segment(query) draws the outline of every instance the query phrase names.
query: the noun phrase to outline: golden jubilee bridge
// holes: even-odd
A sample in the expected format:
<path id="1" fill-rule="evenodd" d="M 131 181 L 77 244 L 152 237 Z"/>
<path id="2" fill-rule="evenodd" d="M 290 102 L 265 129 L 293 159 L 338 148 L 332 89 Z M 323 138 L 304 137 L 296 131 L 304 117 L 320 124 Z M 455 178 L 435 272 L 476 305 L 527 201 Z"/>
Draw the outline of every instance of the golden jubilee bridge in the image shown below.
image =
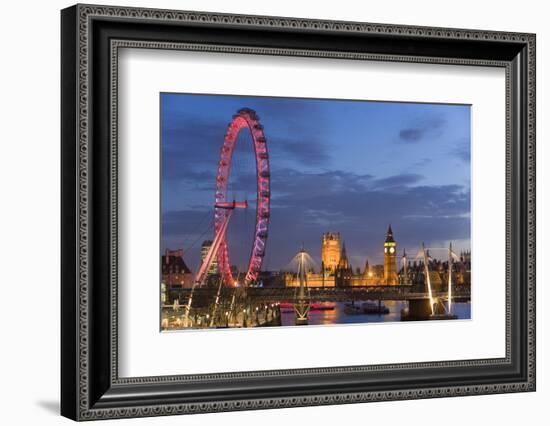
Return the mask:
<path id="1" fill-rule="evenodd" d="M 370 285 L 366 286 L 340 287 L 306 287 L 311 302 L 345 302 L 369 300 L 387 300 L 402 301 L 420 299 L 425 299 L 429 293 L 425 291 L 420 291 L 416 285 Z M 295 301 L 296 287 L 276 287 L 272 288 L 260 287 L 247 287 L 246 296 L 251 302 L 280 303 L 291 303 Z M 453 302 L 466 302 L 470 300 L 470 285 L 453 285 Z M 193 291 L 195 299 L 214 300 L 218 292 L 217 288 L 207 287 L 200 287 Z M 186 299 L 191 293 L 192 289 L 172 289 L 171 292 L 182 300 Z M 232 298 L 235 288 L 223 287 L 218 294 L 223 298 Z M 447 300 L 448 291 L 432 291 L 432 297 L 441 300 Z"/>
<path id="2" fill-rule="evenodd" d="M 448 311 L 433 311 L 438 304 L 431 304 L 431 298 L 446 306 L 449 302 L 447 291 L 432 291 L 431 295 L 425 291 L 420 291 L 417 285 L 371 285 L 367 286 L 339 287 L 281 287 L 277 288 L 253 287 L 198 287 L 194 289 L 171 289 L 173 300 L 178 301 L 193 297 L 195 308 L 185 312 L 183 321 L 170 326 L 167 320 L 162 329 L 179 328 L 193 328 L 214 327 L 219 328 L 281 326 L 281 305 L 293 305 L 295 325 L 308 325 L 310 307 L 315 304 L 326 302 L 360 302 L 368 300 L 380 303 L 384 301 L 406 301 L 408 306 L 405 312 L 401 311 L 401 320 L 456 319 L 457 317 Z M 453 285 L 452 303 L 470 302 L 470 285 Z M 177 314 L 178 309 L 176 301 L 173 305 L 166 305 L 162 308 L 169 316 Z"/>

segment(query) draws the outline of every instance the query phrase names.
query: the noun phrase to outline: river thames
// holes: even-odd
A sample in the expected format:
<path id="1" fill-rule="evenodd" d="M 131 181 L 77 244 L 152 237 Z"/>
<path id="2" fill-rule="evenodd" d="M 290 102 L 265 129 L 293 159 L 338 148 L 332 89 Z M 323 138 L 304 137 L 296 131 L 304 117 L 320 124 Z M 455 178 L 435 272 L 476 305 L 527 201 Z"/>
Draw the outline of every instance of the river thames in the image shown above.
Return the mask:
<path id="1" fill-rule="evenodd" d="M 308 325 L 315 325 L 345 324 L 366 323 L 399 322 L 401 318 L 401 309 L 407 308 L 408 303 L 403 301 L 387 301 L 383 304 L 389 309 L 389 314 L 347 314 L 345 311 L 345 302 L 335 302 L 333 310 L 313 310 L 309 312 L 308 319 Z M 461 303 L 453 303 L 452 308 L 453 314 L 457 315 L 458 319 L 471 319 L 471 305 L 469 302 Z M 289 309 L 285 309 L 281 313 L 282 326 L 295 326 L 295 315 L 293 311 Z M 358 302 L 359 305 L 363 302 Z"/>

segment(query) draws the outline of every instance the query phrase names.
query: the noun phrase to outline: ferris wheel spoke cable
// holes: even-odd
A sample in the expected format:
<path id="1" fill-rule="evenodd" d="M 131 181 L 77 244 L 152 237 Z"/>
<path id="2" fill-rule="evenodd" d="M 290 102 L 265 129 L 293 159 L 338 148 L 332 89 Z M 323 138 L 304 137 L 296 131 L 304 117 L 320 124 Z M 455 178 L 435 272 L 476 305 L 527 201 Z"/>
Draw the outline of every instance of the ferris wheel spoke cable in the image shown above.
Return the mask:
<path id="1" fill-rule="evenodd" d="M 211 211 L 206 210 L 202 215 L 200 219 L 195 226 L 192 227 L 193 231 L 194 230 L 200 229 L 208 218 L 211 218 Z M 188 234 L 187 236 L 183 238 L 182 245 L 182 247 L 185 247 L 191 238 L 192 234 Z M 211 229 L 212 229 L 213 223 L 210 223 L 208 228 L 207 231 Z"/>
<path id="2" fill-rule="evenodd" d="M 192 249 L 198 241 L 200 241 L 207 233 L 211 232 L 214 227 L 214 221 L 212 220 L 208 227 L 186 248 L 184 248 L 184 253 L 186 253 Z"/>

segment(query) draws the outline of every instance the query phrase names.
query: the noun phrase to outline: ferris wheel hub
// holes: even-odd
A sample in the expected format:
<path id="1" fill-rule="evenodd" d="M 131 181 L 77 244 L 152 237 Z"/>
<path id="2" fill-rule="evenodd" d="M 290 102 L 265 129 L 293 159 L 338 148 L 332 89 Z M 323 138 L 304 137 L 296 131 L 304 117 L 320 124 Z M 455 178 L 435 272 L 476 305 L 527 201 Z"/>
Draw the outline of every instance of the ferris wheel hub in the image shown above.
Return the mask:
<path id="1" fill-rule="evenodd" d="M 248 208 L 248 201 L 244 201 L 220 202 L 215 203 L 215 208 L 226 209 L 230 210 L 237 209 L 243 209 Z"/>

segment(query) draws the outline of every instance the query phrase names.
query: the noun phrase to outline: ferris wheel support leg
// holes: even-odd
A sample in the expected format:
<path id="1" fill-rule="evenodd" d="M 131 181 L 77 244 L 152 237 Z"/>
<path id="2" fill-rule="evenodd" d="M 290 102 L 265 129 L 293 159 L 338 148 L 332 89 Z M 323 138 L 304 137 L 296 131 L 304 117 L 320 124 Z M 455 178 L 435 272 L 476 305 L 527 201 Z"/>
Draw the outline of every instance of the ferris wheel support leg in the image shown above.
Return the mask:
<path id="1" fill-rule="evenodd" d="M 200 268 L 192 287 L 190 296 L 186 308 L 186 312 L 184 320 L 184 327 L 189 327 L 189 317 L 194 291 L 197 285 L 202 285 L 208 270 L 215 256 L 216 256 L 221 243 L 225 238 L 227 227 L 232 210 L 228 210 L 220 231 L 217 234 L 212 245 L 209 250 L 205 259 Z"/>

